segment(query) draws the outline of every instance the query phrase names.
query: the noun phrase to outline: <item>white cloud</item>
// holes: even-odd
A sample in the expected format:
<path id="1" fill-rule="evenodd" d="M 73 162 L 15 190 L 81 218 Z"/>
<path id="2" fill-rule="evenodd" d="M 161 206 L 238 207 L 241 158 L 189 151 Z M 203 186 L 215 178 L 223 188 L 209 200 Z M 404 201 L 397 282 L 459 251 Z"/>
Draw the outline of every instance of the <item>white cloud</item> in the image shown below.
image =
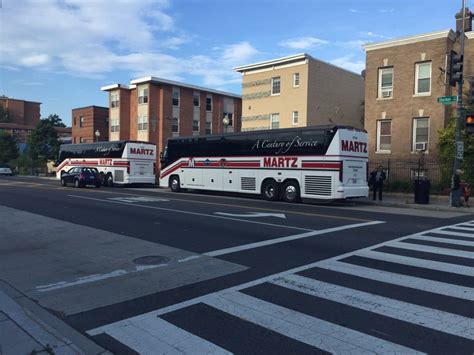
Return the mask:
<path id="1" fill-rule="evenodd" d="M 363 49 L 363 46 L 369 41 L 359 40 L 349 40 L 351 41 L 340 42 L 336 42 L 335 44 L 342 47 L 353 49 Z"/>
<path id="2" fill-rule="evenodd" d="M 355 9 L 351 8 L 350 10 L 349 8 L 349 12 L 354 13 L 359 13 L 359 11 Z"/>
<path id="3" fill-rule="evenodd" d="M 362 73 L 360 72 L 365 69 L 365 62 L 361 60 L 355 60 L 353 59 L 353 55 L 345 55 L 347 56 L 340 57 L 330 61 L 330 63 L 342 68 L 353 72 L 358 74 Z"/>
<path id="4" fill-rule="evenodd" d="M 279 45 L 286 48 L 295 49 L 306 50 L 310 49 L 324 45 L 328 43 L 328 41 L 319 39 L 314 37 L 300 37 L 298 38 L 288 39 L 280 42 Z"/>
<path id="5" fill-rule="evenodd" d="M 378 12 L 383 13 L 391 13 L 395 12 L 395 9 L 393 8 L 383 8 L 378 10 L 380 11 Z"/>
<path id="6" fill-rule="evenodd" d="M 167 51 L 178 49 L 181 45 L 190 42 L 193 36 L 180 31 L 171 15 L 170 2 L 164 0 L 114 1 L 112 6 L 109 1 L 56 0 L 25 0 L 21 1 L 5 0 L 1 11 L 2 28 L 0 52 L 0 67 L 11 70 L 29 67 L 75 76 L 102 79 L 118 70 L 129 72 L 131 78 L 149 75 L 181 81 L 188 76 L 197 76 L 196 81 L 209 86 L 223 86 L 241 81 L 241 75 L 232 71 L 233 66 L 246 64 L 253 61 L 260 52 L 247 41 L 230 44 L 222 44 L 214 47 L 210 54 L 190 56 L 169 55 Z"/>

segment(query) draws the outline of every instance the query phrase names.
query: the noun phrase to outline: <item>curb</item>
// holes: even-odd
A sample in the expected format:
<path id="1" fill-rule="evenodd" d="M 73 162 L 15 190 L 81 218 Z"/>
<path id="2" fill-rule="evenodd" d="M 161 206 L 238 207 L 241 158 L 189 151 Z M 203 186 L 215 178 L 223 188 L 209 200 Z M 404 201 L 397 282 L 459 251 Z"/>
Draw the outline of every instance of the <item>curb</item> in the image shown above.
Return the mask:
<path id="1" fill-rule="evenodd" d="M 19 292 L 3 280 L 0 281 L 0 313 L 6 314 L 6 320 L 3 326 L 8 322 L 15 325 L 18 334 L 24 332 L 23 339 L 29 339 L 29 343 L 24 343 L 18 344 L 15 338 L 16 334 L 10 338 L 11 346 L 15 351 L 27 354 L 31 353 L 35 350 L 41 352 L 50 350 L 58 354 L 112 354 L 107 351 L 59 319 Z M 9 345 L 7 339 L 3 339 L 2 347 L 4 351 L 8 351 Z M 0 322 L 0 330 L 1 328 L 3 322 Z M 32 348 L 33 345 L 36 349 Z"/>

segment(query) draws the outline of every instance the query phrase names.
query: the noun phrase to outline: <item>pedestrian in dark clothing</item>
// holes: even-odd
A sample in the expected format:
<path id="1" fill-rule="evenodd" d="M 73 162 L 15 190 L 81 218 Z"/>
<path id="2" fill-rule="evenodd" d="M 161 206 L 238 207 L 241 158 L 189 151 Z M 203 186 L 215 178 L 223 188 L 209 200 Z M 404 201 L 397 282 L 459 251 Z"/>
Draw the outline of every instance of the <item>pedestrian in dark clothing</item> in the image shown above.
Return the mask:
<path id="1" fill-rule="evenodd" d="M 381 164 L 378 168 L 371 172 L 369 181 L 369 185 L 371 185 L 373 190 L 373 200 L 376 200 L 377 190 L 378 192 L 380 202 L 382 199 L 383 182 L 386 178 L 386 174 L 383 170 L 383 166 Z"/>
<path id="2" fill-rule="evenodd" d="M 461 176 L 462 171 L 461 169 L 457 169 L 453 175 L 451 185 L 452 190 L 451 195 L 451 203 L 453 207 L 460 207 L 461 189 Z"/>

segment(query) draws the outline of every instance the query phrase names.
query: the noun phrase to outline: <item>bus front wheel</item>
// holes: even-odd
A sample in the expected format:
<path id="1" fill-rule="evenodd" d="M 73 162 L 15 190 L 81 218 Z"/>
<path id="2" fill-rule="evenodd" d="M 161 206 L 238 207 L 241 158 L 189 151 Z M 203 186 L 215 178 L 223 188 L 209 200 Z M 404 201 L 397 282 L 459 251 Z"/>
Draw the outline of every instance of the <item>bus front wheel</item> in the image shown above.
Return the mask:
<path id="1" fill-rule="evenodd" d="M 261 193 L 264 199 L 270 201 L 274 201 L 278 200 L 279 196 L 279 185 L 275 180 L 271 179 L 272 180 L 267 180 L 263 183 L 261 191 Z"/>
<path id="2" fill-rule="evenodd" d="M 299 184 L 296 180 L 291 180 L 286 182 L 283 186 L 282 195 L 282 199 L 286 202 L 294 203 L 300 201 L 300 189 Z"/>
<path id="3" fill-rule="evenodd" d="M 179 192 L 181 188 L 180 187 L 180 181 L 179 176 L 173 175 L 175 176 L 170 177 L 170 181 L 169 186 L 170 184 L 171 191 L 175 192 Z"/>

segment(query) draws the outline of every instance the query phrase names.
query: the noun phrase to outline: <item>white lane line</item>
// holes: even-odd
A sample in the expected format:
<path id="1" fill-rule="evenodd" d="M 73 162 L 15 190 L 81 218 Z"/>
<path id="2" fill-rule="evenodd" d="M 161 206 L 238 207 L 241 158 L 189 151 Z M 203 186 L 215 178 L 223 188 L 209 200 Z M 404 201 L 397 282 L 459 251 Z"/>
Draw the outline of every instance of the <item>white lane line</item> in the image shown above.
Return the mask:
<path id="1" fill-rule="evenodd" d="M 439 331 L 473 340 L 474 338 L 474 329 L 471 325 L 472 321 L 471 317 L 466 317 L 430 308 L 369 293 L 324 282 L 298 275 L 293 274 L 272 281 L 272 283 L 289 289 L 354 307 L 385 316 L 429 328 Z"/>
<path id="2" fill-rule="evenodd" d="M 432 230 L 424 231 L 407 236 L 403 236 L 399 238 L 386 242 L 384 242 L 361 249 L 327 259 L 323 261 L 318 261 L 291 269 L 257 279 L 216 292 L 201 296 L 145 313 L 129 318 L 100 326 L 87 331 L 88 335 L 96 335 L 106 332 L 110 329 L 125 326 L 132 321 L 139 321 L 141 319 L 159 316 L 168 313 L 191 306 L 198 303 L 203 302 L 209 297 L 222 293 L 232 291 L 237 291 L 241 290 L 268 282 L 270 282 L 275 278 L 297 273 L 317 267 L 323 262 L 328 261 L 334 261 L 355 255 L 363 251 L 367 251 L 385 246 L 389 244 L 409 237 L 413 237 L 437 230 L 438 228 Z"/>
<path id="3" fill-rule="evenodd" d="M 327 260 L 319 263 L 317 267 L 337 272 L 362 277 L 360 278 L 370 279 L 386 283 L 397 285 L 429 292 L 452 297 L 474 301 L 474 295 L 473 288 L 447 283 L 425 279 L 417 277 L 404 275 L 386 271 L 356 265 L 332 260 Z"/>
<path id="4" fill-rule="evenodd" d="M 214 257 L 232 253 L 239 252 L 244 250 L 253 249 L 265 246 L 296 240 L 339 231 L 362 227 L 384 223 L 386 223 L 382 221 L 373 221 L 369 222 L 346 225 L 344 226 L 330 228 L 317 231 L 313 231 L 305 233 L 289 236 L 272 239 L 258 242 L 251 243 L 234 247 L 227 248 L 203 253 L 203 255 Z"/>
<path id="5" fill-rule="evenodd" d="M 388 246 L 405 249 L 432 253 L 452 256 L 457 257 L 461 257 L 465 258 L 474 259 L 474 252 L 470 252 L 461 250 L 457 250 L 439 247 L 430 246 L 426 245 L 416 244 L 401 241 L 396 241 L 398 242 L 389 243 Z"/>
<path id="6" fill-rule="evenodd" d="M 445 243 L 456 245 L 470 246 L 474 246 L 474 241 L 467 241 L 452 239 L 441 238 L 428 236 L 423 235 L 410 239 L 414 239 L 428 241 L 432 241 L 436 242 Z"/>
<path id="7" fill-rule="evenodd" d="M 231 354 L 231 353 L 206 340 L 192 334 L 162 319 L 156 317 L 153 319 L 146 319 L 139 323 L 132 323 L 125 327 L 113 329 L 106 333 L 138 353 L 147 355 L 164 354 Z"/>
<path id="8" fill-rule="evenodd" d="M 356 254 L 361 257 L 384 261 L 406 265 L 422 268 L 451 273 L 462 275 L 474 275 L 474 268 L 472 267 L 455 264 L 423 259 L 395 254 L 391 253 L 372 250 L 364 250 Z"/>
<path id="9" fill-rule="evenodd" d="M 174 209 L 152 206 L 117 201 L 98 199 L 89 197 L 74 195 L 67 195 L 70 197 L 96 201 L 100 202 L 107 203 L 119 204 L 128 206 L 139 207 L 164 211 L 173 212 L 191 215 L 202 216 L 212 218 L 216 218 L 220 219 L 237 221 L 239 222 L 256 224 L 289 229 L 308 231 L 314 231 L 311 229 L 309 229 L 291 226 L 270 223 L 254 221 L 235 218 L 228 217 L 209 214 L 205 214 L 196 212 L 186 211 Z"/>
<path id="10" fill-rule="evenodd" d="M 232 292 L 209 298 L 204 302 L 208 305 L 283 335 L 326 351 L 338 354 L 347 353 L 359 353 L 370 352 L 378 354 L 385 353 L 400 353 L 415 352 L 412 349 L 347 328 L 289 309 L 259 299 L 239 292 Z"/>

